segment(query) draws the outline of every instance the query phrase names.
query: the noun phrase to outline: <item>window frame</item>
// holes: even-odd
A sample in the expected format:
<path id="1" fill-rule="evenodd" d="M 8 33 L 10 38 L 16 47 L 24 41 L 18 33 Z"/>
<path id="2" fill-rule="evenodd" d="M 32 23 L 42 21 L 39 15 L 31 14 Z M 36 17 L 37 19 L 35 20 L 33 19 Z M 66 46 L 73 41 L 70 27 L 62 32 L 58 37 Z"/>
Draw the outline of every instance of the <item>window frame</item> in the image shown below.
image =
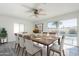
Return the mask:
<path id="1" fill-rule="evenodd" d="M 22 23 L 15 23 L 14 22 L 13 26 L 16 24 L 18 24 L 19 25 L 18 29 L 20 30 L 16 31 L 15 30 L 15 26 L 13 32 L 15 33 L 18 32 L 16 33 L 21 33 L 20 28 L 20 26 L 22 24 L 24 26 L 23 33 L 25 30 L 25 24 Z"/>

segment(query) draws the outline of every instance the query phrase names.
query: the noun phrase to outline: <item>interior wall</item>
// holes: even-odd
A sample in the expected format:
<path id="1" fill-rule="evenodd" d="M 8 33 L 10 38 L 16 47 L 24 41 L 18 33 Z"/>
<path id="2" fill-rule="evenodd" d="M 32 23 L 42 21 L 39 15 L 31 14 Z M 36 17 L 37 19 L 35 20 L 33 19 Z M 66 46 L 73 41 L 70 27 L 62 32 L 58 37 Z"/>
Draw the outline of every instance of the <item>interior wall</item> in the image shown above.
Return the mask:
<path id="1" fill-rule="evenodd" d="M 13 31 L 14 32 L 13 28 L 14 30 L 13 25 L 14 27 L 14 23 L 21 23 L 25 25 L 25 30 L 24 28 L 25 32 L 27 32 L 31 33 L 32 31 L 32 25 L 31 21 L 24 20 L 22 19 L 18 19 L 10 17 L 4 16 L 0 16 L 0 27 L 2 27 L 6 28 L 8 35 L 8 41 L 11 42 L 9 41 L 14 41 L 15 40 L 14 35 Z"/>
<path id="2" fill-rule="evenodd" d="M 62 20 L 72 19 L 73 18 L 77 18 L 77 24 L 78 28 L 77 26 L 78 32 L 78 34 L 77 39 L 78 37 L 77 42 L 78 47 L 79 45 L 79 11 L 75 11 L 77 12 L 66 13 L 68 14 L 61 15 L 54 17 L 44 20 L 38 21 L 34 21 L 33 24 L 36 24 L 43 23 L 43 29 L 44 31 L 48 31 L 47 28 L 47 23 L 50 22 Z"/>

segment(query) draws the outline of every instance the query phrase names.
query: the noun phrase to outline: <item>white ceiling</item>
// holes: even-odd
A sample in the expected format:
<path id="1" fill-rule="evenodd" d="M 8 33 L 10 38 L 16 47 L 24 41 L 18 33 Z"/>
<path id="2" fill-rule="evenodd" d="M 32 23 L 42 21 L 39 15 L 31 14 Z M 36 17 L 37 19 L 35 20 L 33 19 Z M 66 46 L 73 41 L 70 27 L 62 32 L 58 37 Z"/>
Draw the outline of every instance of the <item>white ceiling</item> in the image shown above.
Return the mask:
<path id="1" fill-rule="evenodd" d="M 26 5 L 32 7 L 34 7 L 35 4 L 33 3 L 25 3 L 27 4 L 21 3 L 0 3 L 0 15 L 4 15 L 9 16 L 21 18 L 26 20 L 30 20 L 34 21 L 32 20 L 44 19 L 52 17 L 59 15 L 60 15 L 71 12 L 78 11 L 79 9 L 79 4 L 77 3 L 47 3 L 41 4 L 37 7 L 44 9 L 44 13 L 48 14 L 47 15 L 43 15 L 41 16 L 40 14 L 39 18 L 38 18 L 31 16 L 30 17 L 31 13 L 25 12 L 29 9 L 24 7 L 21 5 Z"/>

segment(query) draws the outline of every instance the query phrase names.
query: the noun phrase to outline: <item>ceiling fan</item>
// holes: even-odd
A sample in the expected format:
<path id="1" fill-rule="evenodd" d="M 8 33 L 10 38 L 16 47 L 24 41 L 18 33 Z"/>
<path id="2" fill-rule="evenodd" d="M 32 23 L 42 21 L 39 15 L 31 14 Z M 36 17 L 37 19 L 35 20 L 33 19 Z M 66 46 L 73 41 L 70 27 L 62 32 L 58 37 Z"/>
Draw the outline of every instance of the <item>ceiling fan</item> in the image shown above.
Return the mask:
<path id="1" fill-rule="evenodd" d="M 39 8 L 40 4 L 35 4 L 34 7 L 32 7 L 25 5 L 21 5 L 24 7 L 30 9 L 27 11 L 26 12 L 32 13 L 32 16 L 39 17 L 39 15 L 47 15 L 45 13 L 41 13 L 45 10 L 41 8 Z"/>

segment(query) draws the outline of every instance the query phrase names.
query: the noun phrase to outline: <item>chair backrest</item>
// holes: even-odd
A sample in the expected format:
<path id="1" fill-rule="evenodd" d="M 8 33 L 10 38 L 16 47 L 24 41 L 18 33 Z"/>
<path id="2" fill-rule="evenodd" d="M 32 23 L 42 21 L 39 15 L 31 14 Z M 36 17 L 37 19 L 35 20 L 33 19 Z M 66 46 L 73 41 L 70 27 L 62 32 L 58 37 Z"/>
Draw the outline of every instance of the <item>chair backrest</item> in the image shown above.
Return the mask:
<path id="1" fill-rule="evenodd" d="M 31 36 L 27 36 L 29 35 L 25 36 L 24 35 L 25 43 L 24 45 L 27 50 L 29 50 L 33 48 L 33 43 L 31 39 Z"/>
<path id="2" fill-rule="evenodd" d="M 19 36 L 19 41 L 20 47 L 24 47 L 24 39 L 22 35 L 20 33 Z"/>
<path id="3" fill-rule="evenodd" d="M 27 32 L 22 32 L 23 34 L 27 34 Z"/>
<path id="4" fill-rule="evenodd" d="M 24 40 L 26 39 L 31 40 L 31 35 L 25 35 L 23 36 Z"/>
<path id="5" fill-rule="evenodd" d="M 47 34 L 47 32 L 43 32 L 43 34 Z"/>
<path id="6" fill-rule="evenodd" d="M 62 51 L 64 44 L 64 40 L 65 36 L 63 35 L 60 42 L 60 48 Z"/>
<path id="7" fill-rule="evenodd" d="M 33 34 L 31 34 L 31 38 L 35 38 L 37 37 Z"/>
<path id="8" fill-rule="evenodd" d="M 15 35 L 16 43 L 19 43 L 19 37 L 17 33 L 13 34 Z"/>
<path id="9" fill-rule="evenodd" d="M 42 34 L 37 34 L 36 37 L 38 38 L 42 37 Z"/>

